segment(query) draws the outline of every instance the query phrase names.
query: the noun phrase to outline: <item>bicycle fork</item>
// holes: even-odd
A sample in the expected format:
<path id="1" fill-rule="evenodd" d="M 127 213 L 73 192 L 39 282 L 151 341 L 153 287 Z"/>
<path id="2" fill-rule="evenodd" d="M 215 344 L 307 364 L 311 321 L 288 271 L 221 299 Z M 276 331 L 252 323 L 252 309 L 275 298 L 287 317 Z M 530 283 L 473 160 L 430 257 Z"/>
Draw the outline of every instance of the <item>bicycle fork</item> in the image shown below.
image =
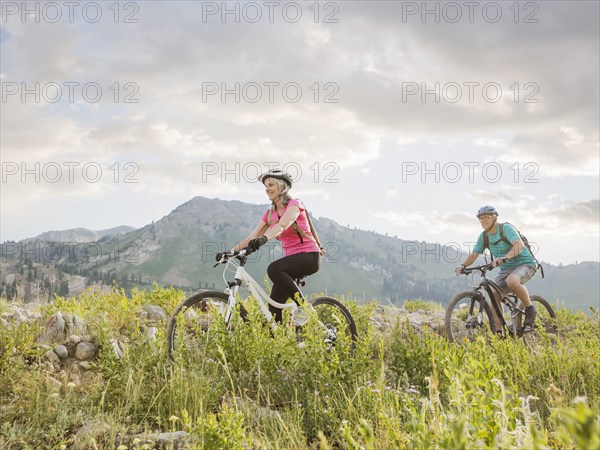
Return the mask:
<path id="1" fill-rule="evenodd" d="M 469 313 L 467 320 L 467 323 L 477 326 L 483 326 L 483 300 L 479 295 L 477 298 L 472 299 L 470 306 Z M 474 317 L 474 311 L 476 303 L 480 305 L 476 313 L 476 316 Z M 475 322 L 472 320 L 475 319 Z"/>
<path id="2" fill-rule="evenodd" d="M 239 289 L 239 285 L 234 285 L 230 288 L 226 288 L 224 292 L 228 295 L 228 301 L 225 307 L 226 308 L 223 315 L 225 322 L 228 326 L 234 311 L 237 301 L 237 292 Z"/>

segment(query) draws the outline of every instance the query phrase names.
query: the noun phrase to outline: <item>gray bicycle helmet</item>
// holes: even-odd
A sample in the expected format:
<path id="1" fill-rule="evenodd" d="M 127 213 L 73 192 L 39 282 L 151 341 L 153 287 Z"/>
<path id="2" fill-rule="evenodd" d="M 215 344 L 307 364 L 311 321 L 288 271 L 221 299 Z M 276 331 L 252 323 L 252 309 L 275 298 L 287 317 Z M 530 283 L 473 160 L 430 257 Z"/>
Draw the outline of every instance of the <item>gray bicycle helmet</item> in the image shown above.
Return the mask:
<path id="1" fill-rule="evenodd" d="M 493 215 L 498 216 L 498 213 L 496 209 L 492 206 L 486 205 L 487 206 L 482 206 L 478 211 L 476 215 L 478 218 L 482 215 Z"/>
<path id="2" fill-rule="evenodd" d="M 279 169 L 273 169 L 259 176 L 259 181 L 264 184 L 264 180 L 267 178 L 274 178 L 282 180 L 288 185 L 288 189 L 292 187 L 292 179 L 289 174 Z"/>

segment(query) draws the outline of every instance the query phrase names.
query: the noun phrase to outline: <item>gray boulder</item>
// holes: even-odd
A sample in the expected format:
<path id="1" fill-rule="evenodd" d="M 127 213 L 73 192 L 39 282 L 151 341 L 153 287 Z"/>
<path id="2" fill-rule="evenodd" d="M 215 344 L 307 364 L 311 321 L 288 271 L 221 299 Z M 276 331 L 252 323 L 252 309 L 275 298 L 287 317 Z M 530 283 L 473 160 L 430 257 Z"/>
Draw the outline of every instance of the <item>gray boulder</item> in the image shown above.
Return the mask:
<path id="1" fill-rule="evenodd" d="M 57 312 L 49 318 L 45 325 L 45 329 L 41 337 L 40 336 L 40 341 L 45 342 L 59 342 L 63 340 L 65 336 L 65 321 L 61 312 Z"/>
<path id="2" fill-rule="evenodd" d="M 80 342 L 77 346 L 75 352 L 75 356 L 78 360 L 83 361 L 90 360 L 94 358 L 96 354 L 96 347 L 93 343 L 89 342 Z"/>
<path id="3" fill-rule="evenodd" d="M 62 359 L 64 359 L 68 357 L 68 350 L 66 346 L 62 345 L 58 345 L 54 348 L 54 352 Z"/>
<path id="4" fill-rule="evenodd" d="M 87 326 L 85 322 L 79 316 L 71 314 L 62 314 L 65 321 L 65 330 L 68 335 L 80 335 L 85 334 Z"/>
<path id="5" fill-rule="evenodd" d="M 156 322 L 167 321 L 169 317 L 163 308 L 159 306 L 153 305 L 144 305 L 140 313 L 140 317 L 144 318 L 152 322 Z"/>

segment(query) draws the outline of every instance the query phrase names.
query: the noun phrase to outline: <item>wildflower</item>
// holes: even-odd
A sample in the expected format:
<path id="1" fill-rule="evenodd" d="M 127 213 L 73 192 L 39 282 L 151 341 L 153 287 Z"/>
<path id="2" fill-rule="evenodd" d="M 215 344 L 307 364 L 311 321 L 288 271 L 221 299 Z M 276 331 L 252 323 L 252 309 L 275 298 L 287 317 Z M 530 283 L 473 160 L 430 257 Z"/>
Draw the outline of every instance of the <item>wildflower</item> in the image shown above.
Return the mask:
<path id="1" fill-rule="evenodd" d="M 177 416 L 173 415 L 169 417 L 169 421 L 171 422 L 175 422 L 180 419 Z"/>

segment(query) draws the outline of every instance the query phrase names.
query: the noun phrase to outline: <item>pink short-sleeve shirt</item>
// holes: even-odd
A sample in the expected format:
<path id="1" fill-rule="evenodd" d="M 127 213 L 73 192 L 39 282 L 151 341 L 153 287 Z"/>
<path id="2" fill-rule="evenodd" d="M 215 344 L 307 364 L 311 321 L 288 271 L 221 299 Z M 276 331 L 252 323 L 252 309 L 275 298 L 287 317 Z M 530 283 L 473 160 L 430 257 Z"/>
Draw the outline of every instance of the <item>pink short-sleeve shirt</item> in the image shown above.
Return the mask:
<path id="1" fill-rule="evenodd" d="M 300 236 L 291 225 L 276 238 L 281 241 L 284 254 L 284 257 L 298 253 L 315 252 L 319 252 L 319 248 L 314 240 L 304 236 Z M 282 216 L 289 206 L 295 206 L 299 208 L 300 213 L 296 220 L 299 229 L 303 230 L 308 236 L 312 237 L 305 209 L 302 203 L 296 199 L 290 199 L 287 205 L 284 209 Z M 269 229 L 277 224 L 281 217 L 275 209 L 272 214 Z M 268 210 L 262 217 L 262 221 L 267 223 L 268 215 Z"/>

